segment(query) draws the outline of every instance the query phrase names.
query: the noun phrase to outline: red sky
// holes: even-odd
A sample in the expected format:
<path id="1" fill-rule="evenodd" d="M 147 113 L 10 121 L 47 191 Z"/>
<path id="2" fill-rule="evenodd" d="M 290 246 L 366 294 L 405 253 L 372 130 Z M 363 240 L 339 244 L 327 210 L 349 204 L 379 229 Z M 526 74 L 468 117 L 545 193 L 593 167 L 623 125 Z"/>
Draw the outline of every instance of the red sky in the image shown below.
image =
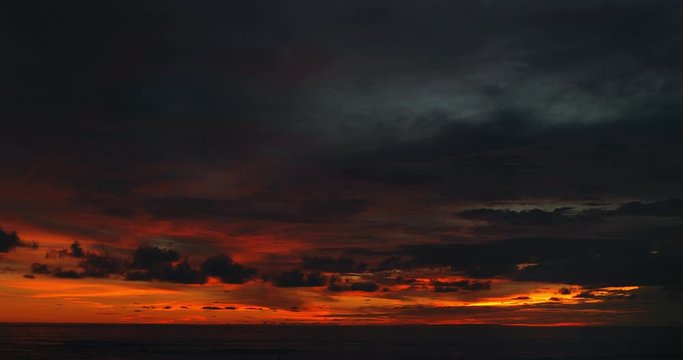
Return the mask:
<path id="1" fill-rule="evenodd" d="M 294 3 L 275 1 L 175 3 L 120 1 L 108 5 L 92 2 L 6 5 L 0 15 L 0 119 L 0 321 L 19 322 L 453 324 L 581 325 L 600 324 L 680 325 L 683 276 L 683 97 L 682 6 L 676 2 L 506 1 L 409 2 L 305 1 Z"/>

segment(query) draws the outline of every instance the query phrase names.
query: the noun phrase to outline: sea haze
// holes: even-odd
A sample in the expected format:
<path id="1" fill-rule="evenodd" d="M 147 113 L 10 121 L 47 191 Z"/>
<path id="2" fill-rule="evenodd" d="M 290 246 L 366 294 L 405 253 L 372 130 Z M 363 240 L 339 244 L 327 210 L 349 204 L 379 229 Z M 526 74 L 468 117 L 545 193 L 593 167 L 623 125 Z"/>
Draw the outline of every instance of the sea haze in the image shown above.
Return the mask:
<path id="1" fill-rule="evenodd" d="M 147 325 L 3 324 L 0 328 L 0 359 L 351 359 L 544 359 L 683 359 L 683 329 L 667 327 L 515 327 L 493 326 L 315 326 Z"/>

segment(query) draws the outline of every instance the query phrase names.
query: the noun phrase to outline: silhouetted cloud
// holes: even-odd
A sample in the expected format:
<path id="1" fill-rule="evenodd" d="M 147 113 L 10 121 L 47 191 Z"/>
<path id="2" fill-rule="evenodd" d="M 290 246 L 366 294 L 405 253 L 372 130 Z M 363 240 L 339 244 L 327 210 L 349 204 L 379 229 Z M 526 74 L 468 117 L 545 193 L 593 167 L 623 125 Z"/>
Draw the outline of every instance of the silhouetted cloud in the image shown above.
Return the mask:
<path id="1" fill-rule="evenodd" d="M 273 278 L 272 281 L 273 285 L 277 287 L 318 287 L 325 286 L 327 279 L 324 275 L 318 272 L 313 272 L 305 273 L 295 268 L 294 270 L 282 272 Z"/>
<path id="2" fill-rule="evenodd" d="M 83 271 L 82 275 L 85 277 L 108 277 L 111 275 L 123 273 L 127 266 L 123 260 L 113 257 L 107 254 L 102 254 L 88 253 L 83 256 L 83 259 L 77 264 Z"/>
<path id="3" fill-rule="evenodd" d="M 591 299 L 614 300 L 633 300 L 637 298 L 637 294 L 635 290 L 609 289 L 592 289 L 583 291 L 574 296 L 574 298 L 585 299 Z"/>
<path id="4" fill-rule="evenodd" d="M 43 274 L 66 278 L 78 278 L 87 277 L 102 278 L 116 275 L 130 281 L 158 281 L 188 284 L 203 284 L 207 282 L 207 276 L 213 276 L 219 278 L 223 283 L 240 284 L 245 283 L 256 275 L 256 269 L 246 268 L 240 264 L 234 262 L 229 256 L 222 254 L 207 258 L 202 264 L 200 268 L 193 267 L 187 259 L 180 261 L 180 254 L 175 250 L 156 247 L 138 247 L 130 259 L 123 259 L 104 253 L 95 253 L 83 251 L 78 243 L 73 243 L 70 251 L 65 249 L 57 252 L 49 252 L 47 258 L 68 256 L 82 259 L 77 263 L 79 270 L 63 270 L 59 268 L 50 268 L 48 264 L 33 263 L 32 268 L 32 274 Z"/>
<path id="5" fill-rule="evenodd" d="M 75 241 L 70 245 L 69 249 L 51 250 L 46 253 L 45 258 L 49 259 L 54 258 L 62 258 L 66 257 L 83 258 L 86 253 L 82 248 L 79 242 Z"/>
<path id="6" fill-rule="evenodd" d="M 176 261 L 180 259 L 180 255 L 177 251 L 169 249 L 162 249 L 158 247 L 138 247 L 133 255 L 131 266 L 134 269 L 153 269 L 154 267 Z"/>
<path id="7" fill-rule="evenodd" d="M 77 240 L 76 242 L 73 242 L 70 246 L 70 255 L 77 258 L 81 258 L 85 256 L 85 253 L 80 244 Z"/>
<path id="8" fill-rule="evenodd" d="M 435 292 L 456 292 L 461 290 L 470 291 L 487 290 L 491 289 L 491 281 L 485 281 L 483 282 L 479 281 L 461 280 L 455 281 L 441 281 L 435 280 L 430 283 L 433 287 Z"/>
<path id="9" fill-rule="evenodd" d="M 6 253 L 12 250 L 17 247 L 28 247 L 37 248 L 38 244 L 34 242 L 32 243 L 27 243 L 20 239 L 20 238 L 16 232 L 12 231 L 7 232 L 0 228 L 0 253 Z"/>
<path id="10" fill-rule="evenodd" d="M 45 264 L 37 263 L 33 263 L 31 266 L 31 273 L 36 274 L 50 274 L 51 272 L 49 266 Z"/>
<path id="11" fill-rule="evenodd" d="M 17 232 L 6 232 L 0 228 L 0 252 L 8 252 L 14 248 L 21 245 L 21 241 L 16 233 Z"/>
<path id="12" fill-rule="evenodd" d="M 200 272 L 199 270 L 192 267 L 187 260 L 183 260 L 183 261 L 174 265 L 169 264 L 161 266 L 160 268 L 155 268 L 151 273 L 151 278 L 156 280 L 163 281 L 186 284 L 201 284 L 206 283 L 207 279 L 205 275 Z"/>
<path id="13" fill-rule="evenodd" d="M 224 283 L 235 284 L 240 284 L 244 283 L 256 275 L 256 269 L 248 269 L 241 265 L 234 262 L 232 258 L 224 254 L 220 254 L 215 256 L 207 258 L 201 265 L 200 270 L 203 275 L 217 277 Z"/>
<path id="14" fill-rule="evenodd" d="M 362 272 L 366 270 L 368 264 L 362 263 L 358 263 L 352 258 L 341 256 L 336 258 L 330 257 L 312 256 L 314 257 L 304 257 L 301 264 L 302 268 L 310 270 L 315 270 L 324 272 L 343 273 Z"/>
<path id="15" fill-rule="evenodd" d="M 50 267 L 49 265 L 40 263 L 33 263 L 31 266 L 31 273 L 36 274 L 51 275 L 60 278 L 73 278 L 73 279 L 86 277 L 105 278 L 114 275 L 122 275 L 128 267 L 125 261 L 111 256 L 107 254 L 85 253 L 77 265 L 79 269 L 63 269 L 60 267 Z"/>
<path id="16" fill-rule="evenodd" d="M 72 279 L 79 279 L 83 277 L 83 273 L 78 271 L 69 269 L 65 270 L 61 268 L 58 267 L 52 270 L 52 276 L 59 278 Z"/>
<path id="17" fill-rule="evenodd" d="M 328 287 L 328 291 L 333 292 L 355 291 L 368 292 L 375 292 L 379 290 L 380 286 L 373 282 L 349 282 L 331 281 Z"/>
<path id="18" fill-rule="evenodd" d="M 603 221 L 608 217 L 631 216 L 662 217 L 683 217 L 683 199 L 667 199 L 648 203 L 635 201 L 622 204 L 613 209 L 595 208 L 579 210 L 569 207 L 562 207 L 551 210 L 536 209 L 520 210 L 480 208 L 461 211 L 457 213 L 460 218 L 485 221 L 491 225 L 538 226 L 549 226 L 581 222 L 585 223 Z"/>
<path id="19" fill-rule="evenodd" d="M 590 286 L 604 286 L 653 285 L 670 286 L 683 280 L 679 269 L 683 264 L 683 249 L 677 241 L 622 239 L 540 238 L 517 238 L 474 244 L 417 245 L 404 247 L 400 252 L 406 259 L 392 258 L 386 259 L 380 263 L 381 270 L 400 269 L 409 269 L 423 267 L 450 267 L 453 271 L 463 273 L 469 276 L 485 278 L 499 276 L 517 280 L 562 283 Z"/>

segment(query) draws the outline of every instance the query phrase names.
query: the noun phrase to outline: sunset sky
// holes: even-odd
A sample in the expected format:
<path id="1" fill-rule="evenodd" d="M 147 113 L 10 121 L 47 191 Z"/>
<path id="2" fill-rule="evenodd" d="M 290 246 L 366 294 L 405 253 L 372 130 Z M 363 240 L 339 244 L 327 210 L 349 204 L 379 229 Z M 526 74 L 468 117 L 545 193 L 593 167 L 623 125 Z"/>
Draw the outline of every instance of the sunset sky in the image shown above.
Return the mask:
<path id="1" fill-rule="evenodd" d="M 0 14 L 0 322 L 436 324 L 575 325 L 683 325 L 683 2 L 652 0 L 532 0 L 410 1 L 368 0 L 232 1 L 130 1 L 20 1 L 3 3 Z"/>

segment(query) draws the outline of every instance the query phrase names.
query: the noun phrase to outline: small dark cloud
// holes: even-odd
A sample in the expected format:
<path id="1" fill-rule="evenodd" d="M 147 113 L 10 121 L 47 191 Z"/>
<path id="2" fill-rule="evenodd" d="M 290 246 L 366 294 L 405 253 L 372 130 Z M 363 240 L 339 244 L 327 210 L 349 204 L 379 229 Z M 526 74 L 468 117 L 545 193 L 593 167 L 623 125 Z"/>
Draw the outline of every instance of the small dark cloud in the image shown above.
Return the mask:
<path id="1" fill-rule="evenodd" d="M 391 256 L 380 261 L 376 268 L 372 269 L 375 271 L 379 271 L 396 270 L 405 268 L 410 266 L 410 264 L 406 263 L 400 257 L 396 256 Z"/>
<path id="2" fill-rule="evenodd" d="M 192 267 L 187 260 L 184 260 L 176 265 L 167 264 L 153 269 L 150 274 L 151 278 L 156 280 L 170 282 L 185 284 L 201 284 L 206 283 L 207 279 L 205 275 L 200 272 L 199 270 Z"/>
<path id="3" fill-rule="evenodd" d="M 130 271 L 126 273 L 125 279 L 131 281 L 151 281 L 152 279 L 152 275 L 147 271 Z"/>
<path id="4" fill-rule="evenodd" d="M 103 254 L 84 252 L 77 243 L 73 243 L 69 251 L 65 249 L 55 253 L 66 256 L 82 258 L 78 265 L 81 271 L 77 273 L 79 277 L 107 277 L 113 275 L 119 275 L 130 281 L 158 281 L 188 284 L 205 284 L 208 276 L 218 277 L 223 283 L 242 284 L 256 276 L 256 269 L 248 268 L 236 263 L 228 256 L 222 254 L 207 258 L 202 264 L 200 268 L 193 267 L 187 259 L 180 261 L 180 254 L 175 250 L 156 247 L 138 247 L 129 260 L 120 259 L 104 253 Z M 31 273 L 50 274 L 56 277 L 76 277 L 69 274 L 58 273 L 56 269 L 50 269 L 48 265 L 42 264 L 34 264 Z"/>
<path id="5" fill-rule="evenodd" d="M 52 276 L 59 278 L 72 279 L 79 279 L 83 277 L 82 273 L 75 270 L 62 270 L 64 269 L 58 267 L 52 270 Z"/>
<path id="6" fill-rule="evenodd" d="M 637 290 L 608 289 L 603 289 L 599 288 L 597 289 L 591 289 L 583 291 L 574 296 L 574 298 L 583 299 L 591 299 L 614 300 L 633 300 L 637 298 Z"/>
<path id="7" fill-rule="evenodd" d="M 192 266 L 187 259 L 177 262 L 181 256 L 177 251 L 155 247 L 139 247 L 134 253 L 131 259 L 122 259 L 103 253 L 82 252 L 79 245 L 72 245 L 71 249 L 57 252 L 66 256 L 81 258 L 78 264 L 79 270 L 63 270 L 59 268 L 51 268 L 45 264 L 33 263 L 32 268 L 32 274 L 45 274 L 65 278 L 79 278 L 86 277 L 103 278 L 115 275 L 130 281 L 158 281 L 188 284 L 205 284 L 208 276 L 216 276 L 229 283 L 244 283 L 256 274 L 256 270 L 246 268 L 233 262 L 228 256 L 220 255 L 207 259 L 202 270 Z"/>
<path id="8" fill-rule="evenodd" d="M 193 267 L 187 259 L 173 264 L 180 259 L 180 255 L 177 251 L 170 249 L 164 249 L 157 247 L 140 247 L 134 252 L 130 269 L 125 275 L 126 280 L 135 281 L 149 281 L 153 280 L 186 284 L 202 284 L 207 281 L 207 277 L 200 270 Z"/>
<path id="9" fill-rule="evenodd" d="M 134 269 L 153 269 L 154 267 L 176 261 L 180 259 L 180 255 L 177 251 L 169 249 L 162 249 L 158 247 L 138 247 L 133 255 L 131 266 Z"/>
<path id="10" fill-rule="evenodd" d="M 85 256 L 85 253 L 80 244 L 77 240 L 76 242 L 73 242 L 70 246 L 70 256 L 77 258 L 81 258 Z"/>
<path id="11" fill-rule="evenodd" d="M 433 287 L 435 292 L 456 292 L 461 290 L 470 291 L 488 290 L 491 289 L 491 281 L 476 281 L 464 280 L 450 281 L 446 282 L 434 280 L 430 283 Z"/>
<path id="12" fill-rule="evenodd" d="M 560 288 L 558 292 L 563 295 L 568 295 L 572 293 L 571 289 L 564 287 L 562 288 Z"/>
<path id="13" fill-rule="evenodd" d="M 37 248 L 38 244 L 34 242 L 32 243 L 28 243 L 20 239 L 18 235 L 15 231 L 11 231 L 7 232 L 0 228 L 0 253 L 6 253 L 12 250 L 17 247 L 28 247 Z"/>
<path id="14" fill-rule="evenodd" d="M 33 263 L 31 266 L 31 273 L 34 274 L 49 274 L 52 272 L 47 264 L 37 263 Z"/>
<path id="15" fill-rule="evenodd" d="M 53 250 L 48 251 L 45 256 L 46 259 L 62 258 L 67 257 L 81 258 L 85 257 L 85 252 L 77 240 L 70 245 L 69 249 Z"/>
<path id="16" fill-rule="evenodd" d="M 101 278 L 108 277 L 111 275 L 119 274 L 123 273 L 126 268 L 126 265 L 124 261 L 106 254 L 87 253 L 83 256 L 83 260 L 80 261 L 78 265 L 83 271 L 82 275 L 86 277 L 92 277 Z"/>
<path id="17" fill-rule="evenodd" d="M 135 281 L 149 281 L 153 280 L 189 284 L 201 284 L 206 283 L 208 276 L 220 278 L 221 282 L 233 284 L 242 284 L 253 278 L 257 273 L 256 269 L 247 268 L 240 264 L 234 262 L 229 256 L 222 254 L 207 258 L 198 269 L 193 267 L 187 259 L 175 264 L 172 259 L 177 259 L 178 253 L 172 250 L 165 250 L 154 247 L 138 248 L 134 256 L 134 261 L 138 260 L 138 265 L 126 273 L 126 280 Z"/>
<path id="18" fill-rule="evenodd" d="M 201 308 L 203 309 L 202 310 L 216 311 L 227 310 L 236 310 L 237 308 L 233 306 L 227 306 L 223 307 L 219 306 L 205 306 Z"/>
<path id="19" fill-rule="evenodd" d="M 368 292 L 375 292 L 380 290 L 380 286 L 376 283 L 372 282 L 341 282 L 336 280 L 330 282 L 328 286 L 328 291 L 333 292 L 355 291 Z"/>
<path id="20" fill-rule="evenodd" d="M 202 274 L 205 276 L 210 276 L 219 278 L 223 283 L 236 284 L 241 284 L 246 282 L 256 275 L 256 269 L 246 268 L 243 266 L 234 262 L 232 258 L 224 254 L 220 254 L 215 256 L 207 258 L 201 265 L 200 269 Z"/>
<path id="21" fill-rule="evenodd" d="M 305 273 L 298 269 L 296 269 L 289 271 L 285 271 L 279 274 L 272 279 L 273 285 L 277 287 L 318 287 L 325 286 L 327 279 L 324 275 L 319 272 L 313 272 Z"/>

